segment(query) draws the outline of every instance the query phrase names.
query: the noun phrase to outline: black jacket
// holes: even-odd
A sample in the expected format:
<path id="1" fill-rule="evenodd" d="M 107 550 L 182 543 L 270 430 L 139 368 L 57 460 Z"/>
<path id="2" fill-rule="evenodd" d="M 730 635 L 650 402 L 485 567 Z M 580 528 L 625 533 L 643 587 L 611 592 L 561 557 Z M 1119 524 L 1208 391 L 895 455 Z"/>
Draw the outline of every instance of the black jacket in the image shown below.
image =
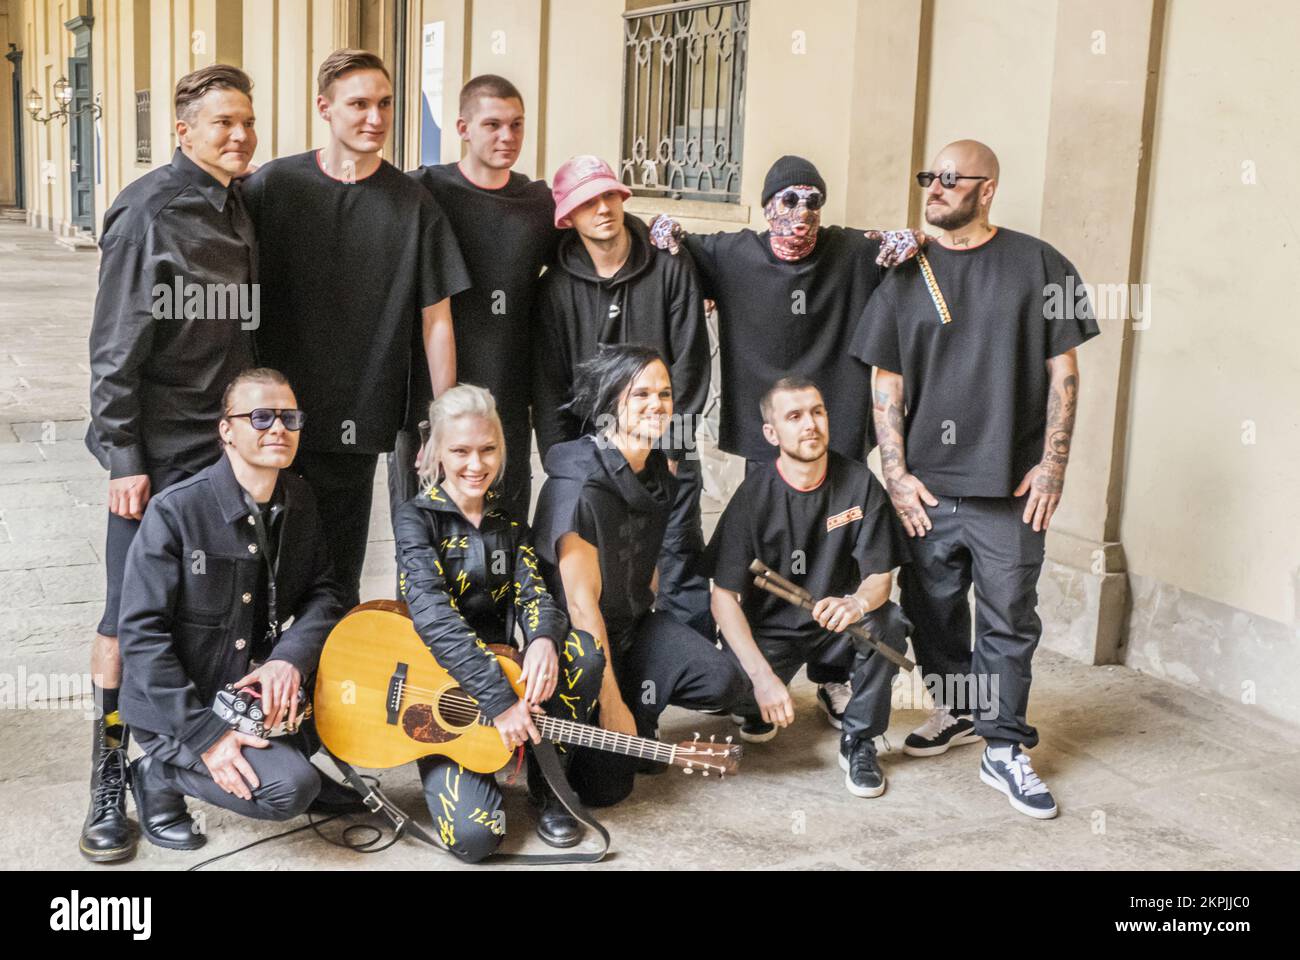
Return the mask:
<path id="1" fill-rule="evenodd" d="M 210 710 L 217 690 L 249 673 L 251 656 L 266 632 L 266 622 L 257 618 L 258 595 L 266 589 L 266 567 L 258 553 L 255 528 L 228 459 L 224 455 L 214 465 L 152 497 L 126 559 L 119 636 L 124 668 L 119 710 L 129 725 L 179 741 L 197 755 L 209 748 L 229 727 Z M 292 619 L 267 658 L 293 663 L 307 684 L 315 672 L 326 637 L 343 613 L 340 589 L 332 579 L 326 543 L 319 528 L 315 501 L 304 479 L 282 470 L 273 500 L 282 510 L 272 527 L 278 543 L 277 605 L 280 624 Z"/>
<path id="2" fill-rule="evenodd" d="M 253 365 L 252 326 L 259 321 L 260 300 L 253 299 L 257 255 L 252 223 L 240 200 L 238 186 L 225 187 L 177 150 L 170 165 L 151 171 L 124 189 L 105 216 L 98 289 L 89 341 L 91 374 L 90 423 L 84 442 L 113 478 L 147 473 L 150 465 L 170 464 L 192 474 L 215 461 L 220 451 L 215 430 L 223 389 L 238 372 Z"/>
<path id="3" fill-rule="evenodd" d="M 599 605 L 614 652 L 621 652 L 640 618 L 650 610 L 655 600 L 651 585 L 678 487 L 663 451 L 652 451 L 641 475 L 637 475 L 618 448 L 589 435 L 551 448 L 544 461 L 547 478 L 540 494 L 535 517 L 535 541 L 544 564 L 544 575 L 564 600 L 558 568 L 558 543 L 566 533 L 573 532 L 597 548 L 602 582 Z"/>
<path id="4" fill-rule="evenodd" d="M 567 231 L 560 243 L 556 263 L 544 274 L 538 298 L 537 330 L 543 347 L 536 351 L 533 418 L 542 457 L 554 444 L 577 439 L 590 426 L 562 408 L 570 399 L 577 365 L 595 354 L 598 343 L 629 343 L 650 345 L 660 351 L 668 365 L 674 392 L 674 413 L 684 427 L 691 427 L 706 407 L 710 376 L 710 357 L 702 294 L 690 257 L 684 251 L 676 257 L 658 251 L 650 244 L 647 226 L 631 214 L 625 220 L 632 244 L 627 262 L 612 278 L 599 277 L 576 229 Z M 664 449 L 673 455 L 694 442 L 692 434 L 676 427 L 674 441 Z"/>
<path id="5" fill-rule="evenodd" d="M 488 503 L 479 527 L 475 527 L 436 483 L 400 507 L 394 521 L 401 592 L 418 633 L 434 657 L 481 706 L 487 716 L 494 717 L 514 705 L 518 698 L 486 644 L 510 642 L 511 617 L 522 626 L 527 643 L 548 636 L 560 650 L 568 631 L 568 618 L 548 591 L 540 573 L 529 528 Z"/>

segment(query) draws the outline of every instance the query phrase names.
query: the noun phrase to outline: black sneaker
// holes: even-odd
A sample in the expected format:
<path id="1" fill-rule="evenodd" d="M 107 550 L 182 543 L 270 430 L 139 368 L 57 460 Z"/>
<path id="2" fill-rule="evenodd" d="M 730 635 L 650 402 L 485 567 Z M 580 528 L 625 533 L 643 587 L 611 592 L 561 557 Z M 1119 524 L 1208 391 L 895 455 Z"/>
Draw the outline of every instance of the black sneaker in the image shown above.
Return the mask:
<path id="1" fill-rule="evenodd" d="M 1049 790 L 1033 770 L 1028 756 L 1015 747 L 1010 762 L 994 759 L 990 753 L 990 748 L 986 748 L 981 759 L 980 780 L 1005 794 L 1013 808 L 1026 815 L 1038 819 L 1051 819 L 1057 816 L 1057 807 Z"/>
<path id="2" fill-rule="evenodd" d="M 839 759 L 840 767 L 846 771 L 845 784 L 850 793 L 858 797 L 871 798 L 880 796 L 886 790 L 886 779 L 880 767 L 875 746 L 872 738 L 863 736 L 854 741 L 841 739 Z"/>
<path id="3" fill-rule="evenodd" d="M 829 723 L 836 729 L 842 729 L 843 716 L 852 694 L 851 685 L 847 682 L 829 682 L 818 685 L 816 697 L 818 706 L 825 714 Z"/>
<path id="4" fill-rule="evenodd" d="M 739 734 L 742 740 L 752 743 L 762 743 L 772 740 L 777 734 L 777 728 L 775 724 L 764 722 L 759 716 L 742 718 Z"/>
<path id="5" fill-rule="evenodd" d="M 951 747 L 975 742 L 981 738 L 974 732 L 974 724 L 970 717 L 957 716 L 944 707 L 932 711 L 926 721 L 906 738 L 903 749 L 906 754 L 919 757 L 934 756 L 944 753 Z"/>

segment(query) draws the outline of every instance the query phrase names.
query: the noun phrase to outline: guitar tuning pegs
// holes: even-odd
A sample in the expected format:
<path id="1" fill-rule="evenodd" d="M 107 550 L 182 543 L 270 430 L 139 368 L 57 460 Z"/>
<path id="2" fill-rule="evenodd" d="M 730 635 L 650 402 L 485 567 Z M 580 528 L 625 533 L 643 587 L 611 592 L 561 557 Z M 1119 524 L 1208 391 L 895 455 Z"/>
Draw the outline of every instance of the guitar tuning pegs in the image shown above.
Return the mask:
<path id="1" fill-rule="evenodd" d="M 689 765 L 683 768 L 683 772 L 688 775 L 692 774 L 694 772 L 692 767 Z"/>
<path id="2" fill-rule="evenodd" d="M 733 742 L 733 736 L 729 735 L 725 737 L 725 743 L 730 744 Z"/>
<path id="3" fill-rule="evenodd" d="M 715 742 L 716 740 L 716 735 L 710 735 L 709 740 L 711 744 Z"/>

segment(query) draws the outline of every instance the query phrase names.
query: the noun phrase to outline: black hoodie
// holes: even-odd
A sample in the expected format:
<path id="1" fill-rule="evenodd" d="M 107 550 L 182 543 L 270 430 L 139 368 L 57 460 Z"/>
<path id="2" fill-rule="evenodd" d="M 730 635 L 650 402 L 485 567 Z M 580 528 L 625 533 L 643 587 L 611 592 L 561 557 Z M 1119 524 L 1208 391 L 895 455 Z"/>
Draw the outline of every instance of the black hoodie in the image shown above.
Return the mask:
<path id="1" fill-rule="evenodd" d="M 619 652 L 641 616 L 650 610 L 656 598 L 650 586 L 678 486 L 661 451 L 652 451 L 641 474 L 637 474 L 617 447 L 588 435 L 556 445 L 545 456 L 546 479 L 540 494 L 533 528 L 535 545 L 550 587 L 567 607 L 558 570 L 558 543 L 564 534 L 573 532 L 597 548 L 602 584 L 599 605 L 611 645 Z"/>
<path id="2" fill-rule="evenodd" d="M 672 431 L 674 453 L 693 443 L 693 426 L 708 400 L 710 357 L 701 290 L 691 260 L 684 252 L 675 257 L 658 251 L 650 243 L 647 226 L 631 214 L 624 220 L 632 243 L 627 261 L 612 278 L 599 277 L 577 231 L 569 229 L 561 240 L 556 263 L 543 277 L 537 301 L 537 330 L 541 338 L 536 354 L 534 389 L 534 425 L 543 458 L 553 445 L 578 438 L 590 426 L 562 407 L 569 402 L 577 365 L 595 354 L 598 344 L 643 344 L 659 349 L 668 365 L 674 393 L 674 412 L 678 424 Z"/>

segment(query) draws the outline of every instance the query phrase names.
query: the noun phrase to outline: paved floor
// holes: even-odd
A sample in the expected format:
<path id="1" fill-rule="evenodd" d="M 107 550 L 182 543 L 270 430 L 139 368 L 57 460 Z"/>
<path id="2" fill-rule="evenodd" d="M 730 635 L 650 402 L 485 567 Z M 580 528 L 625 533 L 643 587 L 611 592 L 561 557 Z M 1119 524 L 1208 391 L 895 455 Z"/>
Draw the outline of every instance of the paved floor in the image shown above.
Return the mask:
<path id="1" fill-rule="evenodd" d="M 1122 667 L 1091 668 L 1045 652 L 1038 654 L 1031 717 L 1044 741 L 1033 753 L 1036 768 L 1053 789 L 1063 813 L 1045 824 L 1020 816 L 977 778 L 978 750 L 970 746 L 924 761 L 903 756 L 897 746 L 924 715 L 909 685 L 900 681 L 884 764 L 890 788 L 879 800 L 857 800 L 845 792 L 835 758 L 836 739 L 816 709 L 806 680 L 795 682 L 798 722 L 770 743 L 749 748 L 739 777 L 718 784 L 674 773 L 642 778 L 633 798 L 601 817 L 613 833 L 615 855 L 606 868 L 1050 868 L 1161 869 L 1297 868 L 1300 855 L 1300 732 L 1243 706 L 1210 699 Z M 90 868 L 75 850 L 84 809 L 90 719 L 78 693 L 103 595 L 104 474 L 82 446 L 86 409 L 86 339 L 97 257 L 56 248 L 50 235 L 0 220 L 0 707 L 6 710 L 0 758 L 0 868 Z M 453 859 L 409 842 L 372 857 L 330 847 L 307 832 L 242 853 L 220 865 L 235 868 L 461 868 Z M 210 840 L 204 851 L 186 855 L 143 845 L 132 869 L 180 869 L 287 828 L 245 821 L 196 803 Z M 391 597 L 392 561 L 381 475 L 363 595 Z M 673 710 L 660 733 L 668 741 L 735 732 L 727 720 Z M 522 787 L 507 788 L 508 848 L 537 851 Z M 383 783 L 397 802 L 426 818 L 413 770 L 384 773 Z"/>

